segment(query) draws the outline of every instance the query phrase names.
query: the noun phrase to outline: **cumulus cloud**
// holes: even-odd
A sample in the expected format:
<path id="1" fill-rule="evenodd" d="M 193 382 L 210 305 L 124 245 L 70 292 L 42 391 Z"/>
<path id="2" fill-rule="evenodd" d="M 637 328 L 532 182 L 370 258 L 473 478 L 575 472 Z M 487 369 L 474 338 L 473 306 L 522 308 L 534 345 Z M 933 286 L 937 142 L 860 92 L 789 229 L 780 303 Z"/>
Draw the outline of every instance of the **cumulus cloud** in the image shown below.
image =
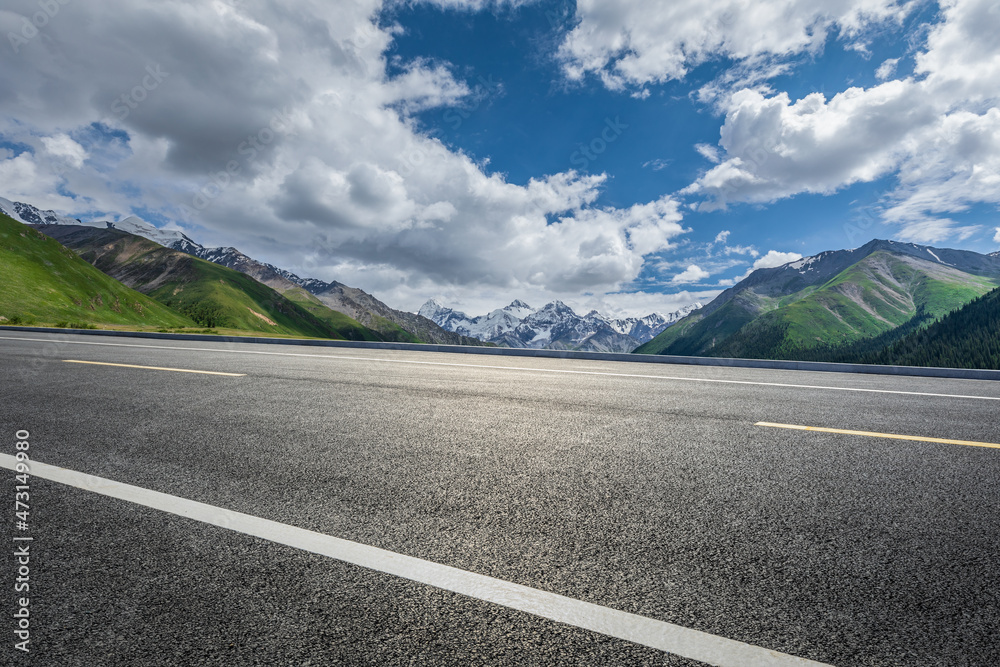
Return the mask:
<path id="1" fill-rule="evenodd" d="M 683 272 L 674 276 L 670 281 L 674 284 L 688 284 L 700 282 L 708 278 L 712 274 L 693 264 L 687 267 Z"/>
<path id="2" fill-rule="evenodd" d="M 84 161 L 88 156 L 86 151 L 81 145 L 65 134 L 59 134 L 54 136 L 46 137 L 41 138 L 41 142 L 47 152 L 58 159 L 65 161 L 71 167 L 77 169 L 83 166 Z"/>
<path id="3" fill-rule="evenodd" d="M 885 221 L 898 225 L 902 237 L 925 241 L 965 238 L 976 229 L 958 225 L 946 215 L 962 211 L 977 203 L 1000 204 L 1000 165 L 997 149 L 1000 91 L 1000 52 L 996 47 L 996 35 L 1000 33 L 1000 14 L 989 0 L 951 0 L 942 3 L 943 20 L 930 29 L 923 50 L 917 54 L 915 76 L 884 82 L 869 88 L 851 88 L 828 98 L 816 92 L 793 102 L 788 94 L 746 89 L 731 95 L 719 144 L 726 157 L 681 192 L 699 197 L 699 210 L 721 209 L 734 202 L 769 202 L 801 193 L 828 194 L 857 183 L 895 175 L 898 184 L 885 198 Z M 892 67 L 886 61 L 880 71 L 888 77 Z"/>
<path id="4" fill-rule="evenodd" d="M 642 0 L 578 0 L 577 5 L 577 23 L 558 50 L 568 78 L 579 80 L 589 74 L 597 75 L 610 88 L 617 89 L 683 78 L 694 66 L 719 57 L 761 65 L 764 61 L 786 58 L 801 53 L 818 51 L 832 32 L 855 41 L 871 24 L 901 19 L 909 12 L 911 5 L 894 0 L 836 0 L 820 3 L 803 0 L 774 1 L 730 0 L 724 3 L 681 0 L 653 4 Z"/>
<path id="5" fill-rule="evenodd" d="M 416 308 L 425 294 L 448 289 L 549 291 L 556 294 L 614 291 L 638 277 L 647 255 L 665 250 L 685 231 L 678 203 L 669 196 L 619 209 L 596 205 L 606 177 L 566 171 L 515 184 L 419 130 L 411 113 L 463 103 L 472 92 L 447 63 L 419 60 L 388 69 L 385 54 L 399 28 L 375 24 L 379 0 L 197 3 L 109 0 L 100 4 L 64 4 L 40 34 L 21 47 L 14 66 L 0 68 L 0 119 L 0 137 L 29 149 L 0 159 L 4 195 L 46 205 L 67 214 L 112 217 L 143 209 L 162 223 L 179 224 L 204 244 L 226 244 L 304 275 L 356 284 L 401 307 Z M 34 0 L 11 0 L 0 14 L 0 29 L 15 25 L 38 9 Z M 471 8 L 521 4 L 483 1 Z"/>
<path id="6" fill-rule="evenodd" d="M 1000 244 L 1000 227 L 996 227 L 996 232 L 993 238 L 993 242 Z"/>

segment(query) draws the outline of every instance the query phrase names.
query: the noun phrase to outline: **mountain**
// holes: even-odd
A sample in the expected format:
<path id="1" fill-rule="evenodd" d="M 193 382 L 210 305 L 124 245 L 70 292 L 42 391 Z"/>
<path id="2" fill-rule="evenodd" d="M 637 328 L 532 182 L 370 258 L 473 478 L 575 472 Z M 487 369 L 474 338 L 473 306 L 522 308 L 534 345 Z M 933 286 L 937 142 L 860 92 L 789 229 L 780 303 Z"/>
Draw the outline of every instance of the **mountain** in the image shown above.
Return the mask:
<path id="1" fill-rule="evenodd" d="M 165 246 L 180 243 L 196 244 L 180 231 L 158 228 L 136 216 L 131 216 L 117 222 L 102 221 L 84 222 L 78 219 L 61 216 L 50 210 L 43 211 L 32 205 L 0 198 L 0 211 L 25 224 L 36 225 L 65 225 L 115 229 L 143 237 Z"/>
<path id="2" fill-rule="evenodd" d="M 335 328 L 340 329 L 346 326 L 356 328 L 351 339 L 358 340 L 389 341 L 403 340 L 415 342 L 415 339 L 400 328 L 389 325 L 383 327 L 383 331 L 377 331 L 360 323 L 355 318 L 341 310 L 331 308 L 299 284 L 300 279 L 293 274 L 272 265 L 258 261 L 231 247 L 207 248 L 188 239 L 172 242 L 169 247 L 219 265 L 238 271 L 271 288 L 286 298 Z M 360 325 L 366 331 L 360 332 L 354 325 Z"/>
<path id="3" fill-rule="evenodd" d="M 56 241 L 13 218 L 0 213 L 0 265 L 3 269 L 0 285 L 0 323 L 42 324 L 72 326 L 78 329 L 88 325 L 170 328 L 196 326 L 193 321 L 150 298 L 121 284 L 98 270 Z"/>
<path id="4" fill-rule="evenodd" d="M 897 342 L 859 360 L 865 363 L 911 366 L 988 369 L 1000 370 L 1000 289 L 995 289 L 923 329 L 912 332 Z"/>
<path id="5" fill-rule="evenodd" d="M 376 340 L 462 345 L 483 345 L 482 341 L 446 331 L 425 318 L 391 308 L 364 291 L 335 282 L 327 283 L 314 279 L 303 279 L 290 272 L 252 258 L 232 247 L 209 248 L 197 243 L 180 231 L 160 229 L 134 215 L 117 222 L 86 222 L 58 215 L 51 211 L 41 211 L 32 205 L 0 198 L 0 211 L 7 212 L 16 220 L 29 224 L 84 226 L 122 231 L 148 239 L 158 244 L 244 273 L 274 290 L 334 328 L 356 338 Z M 365 333 L 353 327 L 351 320 L 362 323 Z"/>
<path id="6" fill-rule="evenodd" d="M 404 342 L 464 345 L 483 345 L 480 341 L 451 333 L 416 315 L 393 309 L 364 291 L 335 282 L 328 283 L 314 279 L 304 279 L 288 271 L 252 258 L 232 247 L 206 248 L 186 238 L 169 243 L 170 247 L 246 274 L 275 290 L 314 314 L 321 315 L 321 311 L 334 311 L 359 322 L 376 335 L 378 340 Z"/>
<path id="7" fill-rule="evenodd" d="M 507 347 L 608 352 L 629 352 L 701 305 L 695 304 L 666 317 L 654 313 L 642 318 L 612 319 L 593 311 L 584 316 L 579 315 L 561 301 L 555 301 L 536 311 L 519 299 L 505 307 L 481 316 L 471 317 L 464 313 L 444 306 L 432 299 L 422 306 L 419 313 L 447 330 Z"/>
<path id="8" fill-rule="evenodd" d="M 612 328 L 631 337 L 642 343 L 648 342 L 665 329 L 689 314 L 702 307 L 701 302 L 697 302 L 665 316 L 656 313 L 652 313 L 641 318 L 611 319 L 606 320 Z"/>
<path id="9" fill-rule="evenodd" d="M 339 321 L 319 317 L 265 285 L 242 273 L 163 246 L 150 240 L 115 229 L 60 224 L 37 226 L 38 230 L 55 238 L 102 272 L 184 314 L 202 326 L 283 335 L 356 340 L 377 340 L 374 334 L 355 321 L 343 316 Z"/>
<path id="10" fill-rule="evenodd" d="M 494 342 L 517 327 L 525 317 L 535 311 L 518 299 L 505 308 L 495 310 L 484 316 L 470 317 L 464 313 L 442 306 L 432 299 L 425 303 L 417 313 L 434 322 L 446 330 L 485 341 Z"/>
<path id="11" fill-rule="evenodd" d="M 471 337 L 448 331 L 429 319 L 421 315 L 393 309 L 362 290 L 350 287 L 337 282 L 326 283 L 315 279 L 302 280 L 302 286 L 330 308 L 348 314 L 372 329 L 387 337 L 396 336 L 391 340 L 401 340 L 405 342 L 422 342 L 436 344 L 481 346 L 487 343 Z"/>
<path id="12" fill-rule="evenodd" d="M 689 315 L 635 351 L 639 353 L 772 358 L 798 358 L 805 349 L 849 344 L 885 334 L 917 317 L 935 319 L 1000 285 L 1000 257 L 959 250 L 945 249 L 875 239 L 861 248 L 825 252 L 774 268 L 758 270 L 720 295 L 704 308 Z"/>
<path id="13" fill-rule="evenodd" d="M 77 219 L 61 216 L 50 210 L 41 210 L 31 205 L 20 202 L 13 202 L 4 198 L 0 197 L 0 212 L 13 220 L 26 224 L 65 224 L 78 225 L 83 224 Z"/>

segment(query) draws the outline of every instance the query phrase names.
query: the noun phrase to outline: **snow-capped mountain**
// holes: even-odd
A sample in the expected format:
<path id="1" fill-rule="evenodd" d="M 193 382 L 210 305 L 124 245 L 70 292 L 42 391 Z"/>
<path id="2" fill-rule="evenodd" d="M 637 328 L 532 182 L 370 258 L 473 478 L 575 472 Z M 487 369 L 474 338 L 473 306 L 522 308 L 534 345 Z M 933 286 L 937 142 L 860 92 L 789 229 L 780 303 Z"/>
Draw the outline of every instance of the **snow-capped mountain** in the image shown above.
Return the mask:
<path id="1" fill-rule="evenodd" d="M 96 221 L 84 222 L 79 219 L 61 216 L 50 210 L 43 211 L 32 205 L 0 198 L 0 211 L 25 224 L 48 225 L 80 225 L 101 228 L 111 228 L 146 238 L 164 246 L 173 247 L 177 244 L 189 244 L 200 247 L 180 231 L 159 228 L 136 216 L 130 216 L 116 222 L 104 221 Z M 184 248 L 174 248 L 184 250 Z"/>
<path id="2" fill-rule="evenodd" d="M 658 313 L 652 313 L 641 318 L 607 319 L 609 325 L 615 330 L 643 342 L 650 340 L 668 327 L 687 315 L 701 307 L 701 303 L 697 302 L 665 316 Z"/>
<path id="3" fill-rule="evenodd" d="M 67 224 L 76 225 L 85 224 L 77 219 L 61 216 L 50 210 L 43 211 L 31 205 L 20 202 L 16 202 L 0 197 L 0 212 L 24 224 Z"/>
<path id="4" fill-rule="evenodd" d="M 587 351 L 629 352 L 700 306 L 695 304 L 666 316 L 654 313 L 641 318 L 616 319 L 605 316 L 594 310 L 582 317 L 561 301 L 556 301 L 536 310 L 519 300 L 485 315 L 472 317 L 462 312 L 443 306 L 433 299 L 421 306 L 419 314 L 435 322 L 444 329 L 508 347 L 544 349 L 569 349 Z"/>
<path id="5" fill-rule="evenodd" d="M 528 305 L 518 299 L 504 308 L 495 310 L 484 316 L 471 317 L 462 312 L 442 306 L 432 299 L 422 306 L 418 314 L 433 321 L 446 330 L 489 342 L 493 342 L 516 328 L 524 318 L 534 312 Z"/>
<path id="6" fill-rule="evenodd" d="M 136 216 L 130 216 L 117 222 L 105 222 L 107 227 L 146 238 L 159 244 L 170 247 L 177 243 L 184 243 L 195 244 L 192 240 L 180 231 L 159 228 Z M 96 226 L 100 223 L 91 223 Z"/>

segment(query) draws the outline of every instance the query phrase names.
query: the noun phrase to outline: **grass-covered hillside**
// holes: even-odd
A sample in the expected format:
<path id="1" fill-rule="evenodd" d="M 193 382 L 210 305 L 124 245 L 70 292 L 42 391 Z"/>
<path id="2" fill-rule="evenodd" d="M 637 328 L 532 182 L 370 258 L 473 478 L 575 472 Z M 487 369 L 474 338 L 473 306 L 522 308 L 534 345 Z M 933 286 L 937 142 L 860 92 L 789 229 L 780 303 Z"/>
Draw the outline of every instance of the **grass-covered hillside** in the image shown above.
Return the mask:
<path id="1" fill-rule="evenodd" d="M 919 328 L 985 294 L 1000 283 L 1000 267 L 995 273 L 988 264 L 976 264 L 967 270 L 935 260 L 932 255 L 920 256 L 910 247 L 908 252 L 897 252 L 885 242 L 855 251 L 839 251 L 755 274 L 701 311 L 696 311 L 635 351 L 639 353 L 774 359 L 814 359 L 816 350 L 824 351 L 873 340 L 892 342 L 891 333 L 906 325 Z M 817 266 L 811 274 L 810 261 Z"/>
<path id="2" fill-rule="evenodd" d="M 192 320 L 149 297 L 129 288 L 95 268 L 55 240 L 5 215 L 0 214 L 0 319 L 0 324 L 30 324 L 81 327 L 85 326 L 120 325 L 172 328 L 196 326 Z"/>
<path id="3" fill-rule="evenodd" d="M 163 247 L 147 239 L 112 229 L 60 225 L 39 227 L 41 231 L 52 235 L 95 267 L 109 276 L 151 297 L 195 321 L 199 326 L 270 334 L 339 339 L 373 340 L 373 334 L 357 322 L 337 313 L 323 312 L 319 316 L 245 274 L 182 252 Z"/>

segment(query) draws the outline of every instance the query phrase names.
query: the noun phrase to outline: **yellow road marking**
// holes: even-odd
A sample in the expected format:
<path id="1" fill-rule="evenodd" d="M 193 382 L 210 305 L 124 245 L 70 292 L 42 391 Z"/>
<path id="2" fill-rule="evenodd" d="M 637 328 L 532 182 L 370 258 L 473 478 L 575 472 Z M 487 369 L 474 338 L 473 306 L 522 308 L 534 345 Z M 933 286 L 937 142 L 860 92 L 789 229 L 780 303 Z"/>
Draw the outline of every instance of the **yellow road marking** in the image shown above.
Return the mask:
<path id="1" fill-rule="evenodd" d="M 238 377 L 246 376 L 245 374 L 208 371 L 172 368 L 148 366 L 114 363 L 74 360 L 62 360 L 67 363 L 73 363 L 95 365 L 109 366 L 130 368 L 154 370 L 178 372 L 215 375 L 223 376 Z"/>
<path id="2" fill-rule="evenodd" d="M 1000 449 L 1000 444 L 929 437 L 894 434 L 883 433 L 808 426 L 763 422 L 756 422 L 756 426 L 820 432 L 853 435 L 935 443 L 991 448 Z"/>

